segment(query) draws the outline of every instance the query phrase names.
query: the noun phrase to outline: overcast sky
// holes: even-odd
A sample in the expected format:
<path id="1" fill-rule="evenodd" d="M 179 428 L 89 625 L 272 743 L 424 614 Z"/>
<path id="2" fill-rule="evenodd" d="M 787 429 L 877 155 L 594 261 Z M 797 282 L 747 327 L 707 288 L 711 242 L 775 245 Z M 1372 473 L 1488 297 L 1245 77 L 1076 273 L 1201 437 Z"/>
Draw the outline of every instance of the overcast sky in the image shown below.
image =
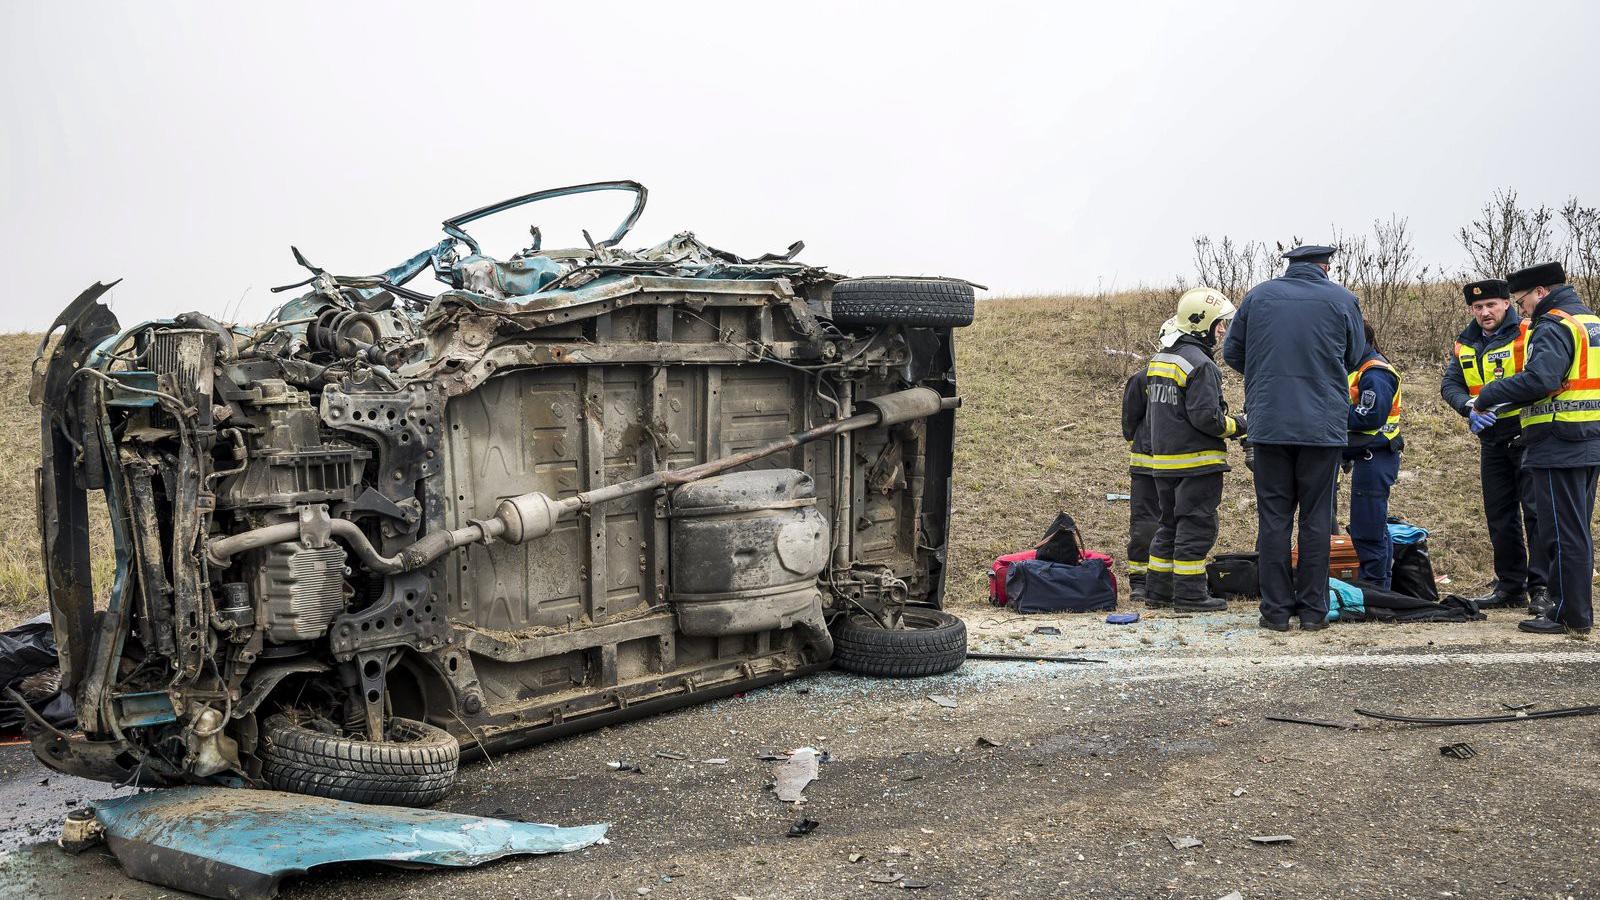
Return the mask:
<path id="1" fill-rule="evenodd" d="M 1409 217 L 1423 258 L 1454 267 L 1463 257 L 1452 237 L 1497 187 L 1515 187 L 1527 200 L 1557 203 L 1574 194 L 1600 204 L 1597 50 L 1600 3 L 1504 3 L 870 3 L 344 4 L 84 4 L 9 1 L 0 6 L 0 149 L 6 270 L 0 330 L 38 329 L 88 283 L 124 277 L 112 305 L 125 322 L 191 309 L 259 316 L 274 304 L 268 287 L 301 279 L 288 245 L 340 274 L 375 273 L 436 242 L 441 219 L 518 193 L 571 183 L 632 177 L 651 188 L 651 204 L 627 245 L 644 246 L 689 228 L 712 244 L 751 256 L 805 239 L 803 259 L 854 274 L 951 274 L 990 285 L 994 293 L 1072 291 L 1164 281 L 1191 271 L 1191 238 L 1198 233 L 1272 239 L 1358 229 L 1394 211 Z M 573 245 L 578 226 L 608 234 L 626 205 L 618 198 L 509 217 L 487 249 L 508 253 L 535 220 L 554 244 Z"/>

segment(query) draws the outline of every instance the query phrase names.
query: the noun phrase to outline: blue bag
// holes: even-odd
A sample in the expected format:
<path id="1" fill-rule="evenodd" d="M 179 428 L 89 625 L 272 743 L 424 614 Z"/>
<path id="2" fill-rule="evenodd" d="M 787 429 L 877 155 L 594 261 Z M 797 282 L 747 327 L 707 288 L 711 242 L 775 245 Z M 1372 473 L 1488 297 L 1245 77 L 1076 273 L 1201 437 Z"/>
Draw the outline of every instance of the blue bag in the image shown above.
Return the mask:
<path id="1" fill-rule="evenodd" d="M 1005 582 L 1006 595 L 1012 609 L 1022 614 L 1053 612 L 1088 612 L 1112 610 L 1116 605 L 1116 590 L 1110 571 L 1102 560 L 1089 559 L 1074 565 L 1034 559 L 1015 562 L 1009 567 Z"/>

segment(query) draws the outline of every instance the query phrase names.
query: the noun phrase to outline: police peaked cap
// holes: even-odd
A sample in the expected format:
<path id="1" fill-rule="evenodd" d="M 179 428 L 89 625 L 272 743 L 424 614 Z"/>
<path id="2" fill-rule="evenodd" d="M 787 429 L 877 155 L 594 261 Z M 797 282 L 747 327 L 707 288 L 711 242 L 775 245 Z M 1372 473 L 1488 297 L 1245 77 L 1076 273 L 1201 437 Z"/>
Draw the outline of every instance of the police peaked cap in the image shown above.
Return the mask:
<path id="1" fill-rule="evenodd" d="M 1318 245 L 1302 245 L 1283 253 L 1282 258 L 1292 261 L 1302 261 L 1321 264 L 1328 263 L 1337 251 L 1334 247 Z"/>
<path id="2" fill-rule="evenodd" d="M 1556 262 L 1549 262 L 1522 269 L 1510 274 L 1507 279 L 1509 292 L 1518 293 L 1538 287 L 1565 284 L 1567 279 L 1563 266 Z"/>
<path id="3" fill-rule="evenodd" d="M 1510 288 L 1505 280 L 1492 278 L 1465 284 L 1463 288 L 1464 301 L 1469 305 L 1475 302 L 1491 299 L 1509 299 L 1511 294 Z"/>

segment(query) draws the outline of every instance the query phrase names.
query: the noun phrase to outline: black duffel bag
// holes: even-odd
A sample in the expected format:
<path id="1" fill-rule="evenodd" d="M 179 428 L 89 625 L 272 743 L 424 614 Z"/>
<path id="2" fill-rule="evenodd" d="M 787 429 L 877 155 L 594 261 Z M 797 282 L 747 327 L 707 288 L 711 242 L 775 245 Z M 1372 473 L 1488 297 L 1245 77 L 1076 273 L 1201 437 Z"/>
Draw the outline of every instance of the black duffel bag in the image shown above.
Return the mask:
<path id="1" fill-rule="evenodd" d="M 1252 553 L 1219 554 L 1206 565 L 1207 586 L 1210 594 L 1220 597 L 1235 596 L 1258 597 L 1260 593 L 1259 587 L 1258 554 Z"/>
<path id="2" fill-rule="evenodd" d="M 1085 612 L 1112 610 L 1116 605 L 1116 591 L 1111 573 L 1103 561 L 1092 559 L 1073 564 L 1057 563 L 1036 559 L 1013 562 L 1007 571 L 1005 586 L 1009 606 L 1018 613 Z"/>

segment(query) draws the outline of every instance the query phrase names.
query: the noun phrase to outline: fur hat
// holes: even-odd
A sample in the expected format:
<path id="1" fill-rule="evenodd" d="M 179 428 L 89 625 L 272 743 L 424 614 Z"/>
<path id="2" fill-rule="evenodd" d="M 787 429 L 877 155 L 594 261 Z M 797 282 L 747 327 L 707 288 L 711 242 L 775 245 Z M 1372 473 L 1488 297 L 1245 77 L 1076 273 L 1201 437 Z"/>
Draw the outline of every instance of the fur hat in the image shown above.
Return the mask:
<path id="1" fill-rule="evenodd" d="M 1538 287 L 1566 284 L 1567 278 L 1562 264 L 1556 262 L 1549 262 L 1522 269 L 1512 273 L 1507 278 L 1508 288 L 1511 293 L 1519 293 Z"/>

